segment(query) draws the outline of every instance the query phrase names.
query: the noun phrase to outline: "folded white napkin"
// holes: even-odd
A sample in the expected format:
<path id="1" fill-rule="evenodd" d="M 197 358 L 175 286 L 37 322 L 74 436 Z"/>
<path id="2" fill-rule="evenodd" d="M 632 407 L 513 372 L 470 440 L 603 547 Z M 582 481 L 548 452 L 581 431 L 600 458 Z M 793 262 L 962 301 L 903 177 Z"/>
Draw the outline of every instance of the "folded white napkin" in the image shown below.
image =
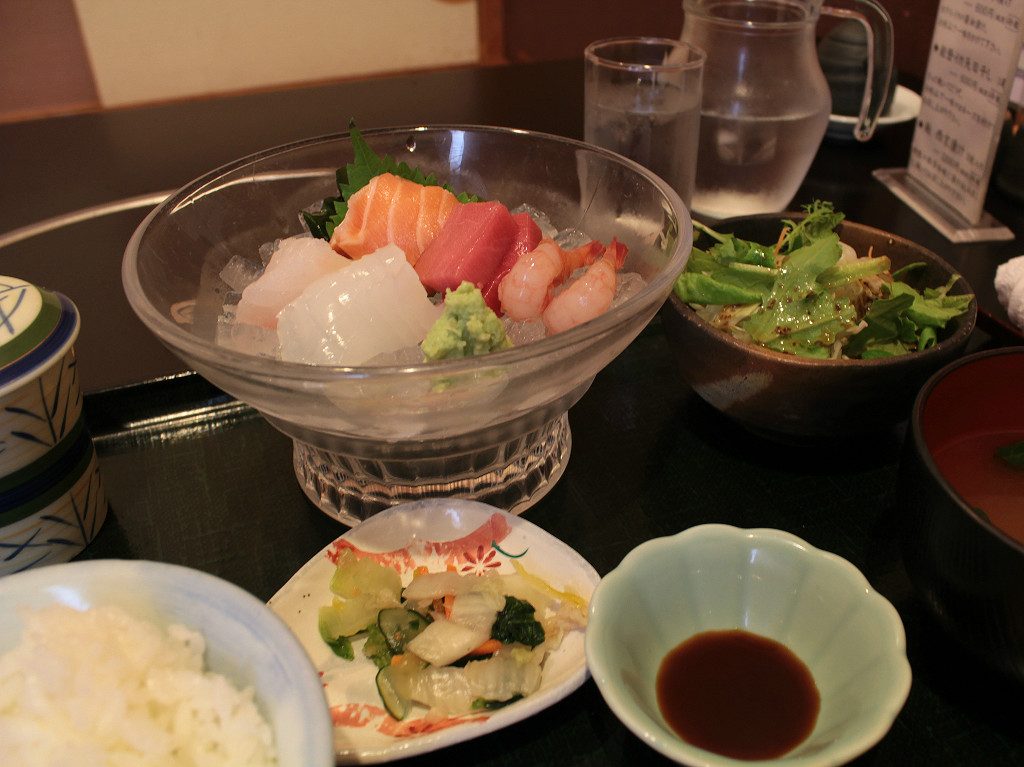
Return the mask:
<path id="1" fill-rule="evenodd" d="M 1024 332 L 1024 255 L 1013 258 L 998 266 L 995 275 L 995 287 L 999 301 L 1006 311 L 1012 323 Z"/>

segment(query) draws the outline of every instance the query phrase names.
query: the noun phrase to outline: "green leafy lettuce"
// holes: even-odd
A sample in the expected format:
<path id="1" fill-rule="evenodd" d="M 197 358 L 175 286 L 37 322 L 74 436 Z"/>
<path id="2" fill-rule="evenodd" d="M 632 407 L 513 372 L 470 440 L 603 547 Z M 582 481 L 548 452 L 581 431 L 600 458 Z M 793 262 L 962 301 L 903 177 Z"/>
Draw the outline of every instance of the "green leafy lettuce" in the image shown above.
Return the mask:
<path id="1" fill-rule="evenodd" d="M 959 278 L 955 275 L 941 288 L 929 288 L 920 293 L 904 282 L 894 281 L 889 285 L 887 298 L 878 299 L 870 305 L 864 318 L 866 326 L 850 338 L 845 348 L 847 356 L 866 359 L 900 355 L 928 348 L 937 342 L 938 331 L 945 327 L 945 323 L 968 310 L 972 295 L 949 295 L 949 291 Z"/>
<path id="2" fill-rule="evenodd" d="M 895 278 L 920 266 L 915 263 L 891 276 L 888 257 L 870 257 L 840 262 L 842 248 L 836 229 L 845 217 L 828 202 L 817 201 L 804 207 L 806 215 L 801 221 L 785 220 L 777 243 L 769 246 L 715 231 L 695 221 L 696 235 L 706 234 L 714 241 L 705 251 L 695 245 L 686 267 L 675 282 L 674 291 L 683 302 L 702 307 L 738 307 L 744 311 L 716 314 L 734 335 L 775 350 L 813 358 L 829 358 L 838 340 L 846 357 L 868 359 L 909 353 L 936 344 L 939 332 L 952 319 L 968 311 L 972 295 L 949 295 L 958 277 L 954 275 L 945 286 L 919 291 Z M 882 295 L 869 302 L 865 313 L 860 296 L 860 281 L 880 277 Z"/>

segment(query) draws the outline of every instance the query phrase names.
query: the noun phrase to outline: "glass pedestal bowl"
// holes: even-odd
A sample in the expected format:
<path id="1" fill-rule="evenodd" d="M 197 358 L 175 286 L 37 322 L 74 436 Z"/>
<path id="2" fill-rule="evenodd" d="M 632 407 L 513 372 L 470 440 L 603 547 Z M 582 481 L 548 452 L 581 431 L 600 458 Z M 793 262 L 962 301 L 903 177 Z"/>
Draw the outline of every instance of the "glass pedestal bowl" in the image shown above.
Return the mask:
<path id="1" fill-rule="evenodd" d="M 514 208 L 525 203 L 545 213 L 557 229 L 576 228 L 605 243 L 615 237 L 630 248 L 623 272 L 638 272 L 646 283 L 640 291 L 595 319 L 542 340 L 484 356 L 409 365 L 342 367 L 288 362 L 218 343 L 218 330 L 231 290 L 220 274 L 235 255 L 260 266 L 260 245 L 306 231 L 299 213 L 338 193 L 334 172 L 354 159 L 348 135 L 321 137 L 264 151 L 215 170 L 177 191 L 143 221 L 127 246 L 122 269 L 125 292 L 134 311 L 164 344 L 213 384 L 251 406 L 294 441 L 294 469 L 301 487 L 318 507 L 345 524 L 355 524 L 387 506 L 427 497 L 452 496 L 482 501 L 517 513 L 531 506 L 549 490 L 564 471 L 572 443 L 566 411 L 585 394 L 595 375 L 632 341 L 662 305 L 689 254 L 692 232 L 688 211 L 668 185 L 642 167 L 614 153 L 569 139 L 505 128 L 444 126 L 368 130 L 362 135 L 375 152 L 408 162 L 454 187 Z"/>

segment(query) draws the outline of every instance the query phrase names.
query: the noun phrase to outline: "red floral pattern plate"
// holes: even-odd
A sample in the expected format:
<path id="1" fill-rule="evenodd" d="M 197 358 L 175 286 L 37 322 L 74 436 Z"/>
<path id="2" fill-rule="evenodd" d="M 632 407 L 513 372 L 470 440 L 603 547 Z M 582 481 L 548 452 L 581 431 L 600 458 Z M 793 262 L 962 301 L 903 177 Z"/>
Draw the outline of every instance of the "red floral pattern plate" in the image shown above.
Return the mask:
<path id="1" fill-rule="evenodd" d="M 435 499 L 401 505 L 379 513 L 340 536 L 301 568 L 269 602 L 270 607 L 293 629 L 320 672 L 333 721 L 336 757 L 339 763 L 373 763 L 417 755 L 488 733 L 524 719 L 562 699 L 578 688 L 587 678 L 583 631 L 570 632 L 546 660 L 540 689 L 522 700 L 496 711 L 440 719 L 426 719 L 426 708 L 416 707 L 407 719 L 396 722 L 384 710 L 374 685 L 375 665 L 360 654 L 362 640 L 355 642 L 355 661 L 338 659 L 320 637 L 317 624 L 318 607 L 331 602 L 329 584 L 339 552 L 348 547 L 396 569 L 408 584 L 416 567 L 423 566 L 434 572 L 453 567 L 459 572 L 513 572 L 512 559 L 560 590 L 572 590 L 588 600 L 600 579 L 593 567 L 574 550 L 529 521 L 482 503 L 455 499 Z"/>

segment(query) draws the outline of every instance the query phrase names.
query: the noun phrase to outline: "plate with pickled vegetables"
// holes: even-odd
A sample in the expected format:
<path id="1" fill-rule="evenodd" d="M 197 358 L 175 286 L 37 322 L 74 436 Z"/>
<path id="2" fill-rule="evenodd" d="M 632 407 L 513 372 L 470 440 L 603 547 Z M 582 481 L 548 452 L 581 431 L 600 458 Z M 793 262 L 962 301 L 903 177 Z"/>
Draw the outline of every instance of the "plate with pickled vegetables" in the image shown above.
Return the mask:
<path id="1" fill-rule="evenodd" d="M 587 679 L 584 639 L 590 597 L 600 578 L 592 566 L 570 547 L 526 520 L 482 503 L 456 499 L 433 499 L 396 506 L 371 517 L 328 545 L 294 575 L 268 604 L 292 628 L 320 672 L 334 727 L 335 751 L 339 763 L 378 762 L 424 753 L 494 731 L 525 718 L 567 696 Z"/>

